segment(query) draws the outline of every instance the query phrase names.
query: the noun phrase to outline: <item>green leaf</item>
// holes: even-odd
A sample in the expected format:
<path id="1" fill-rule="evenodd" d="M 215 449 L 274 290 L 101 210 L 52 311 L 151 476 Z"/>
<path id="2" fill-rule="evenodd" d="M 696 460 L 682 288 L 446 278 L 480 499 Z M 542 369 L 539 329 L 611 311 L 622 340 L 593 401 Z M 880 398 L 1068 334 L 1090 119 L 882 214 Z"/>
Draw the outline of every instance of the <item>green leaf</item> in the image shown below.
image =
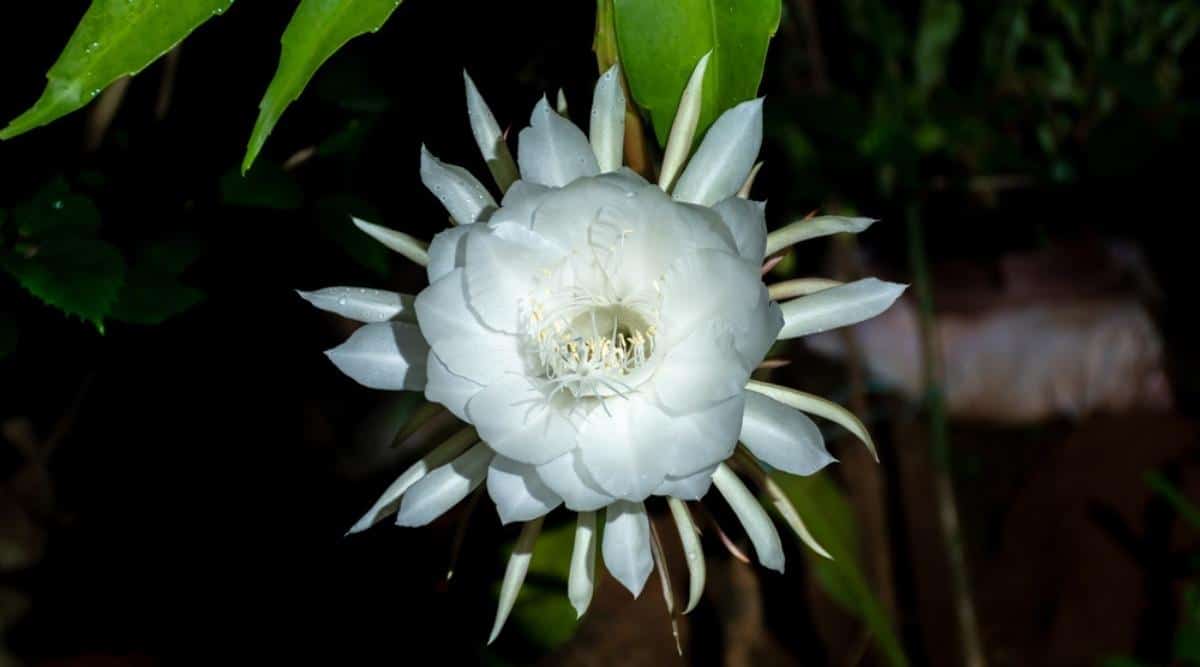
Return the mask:
<path id="1" fill-rule="evenodd" d="M 108 243 L 93 239 L 67 238 L 55 238 L 23 249 L 3 259 L 3 266 L 25 289 L 48 305 L 91 322 L 103 332 L 103 318 L 107 316 L 118 297 L 125 277 L 125 264 L 119 251 Z"/>
<path id="2" fill-rule="evenodd" d="M 391 255 L 389 250 L 354 226 L 351 222 L 351 216 L 366 220 L 376 221 L 382 219 L 377 210 L 364 200 L 349 194 L 338 194 L 323 198 L 316 203 L 316 220 L 320 233 L 335 243 L 355 262 L 382 277 L 388 274 Z"/>
<path id="3" fill-rule="evenodd" d="M 222 201 L 226 204 L 256 208 L 284 210 L 296 210 L 303 204 L 303 191 L 293 178 L 278 165 L 264 161 L 248 172 L 239 173 L 237 169 L 231 169 L 222 176 L 220 183 Z"/>
<path id="4" fill-rule="evenodd" d="M 178 275 L 199 255 L 200 247 L 196 244 L 181 240 L 154 242 L 142 248 L 127 274 L 118 298 L 110 313 L 110 318 L 129 323 L 147 325 L 156 325 L 195 306 L 205 299 L 203 291 L 184 285 L 178 279 Z"/>
<path id="5" fill-rule="evenodd" d="M 20 205 L 14 211 L 14 219 L 19 234 L 26 238 L 44 238 L 63 235 L 82 236 L 94 235 L 100 226 L 100 213 L 89 197 L 70 192 L 65 182 L 57 178 L 39 191 L 30 201 Z"/>
<path id="6" fill-rule="evenodd" d="M 9 313 L 0 313 L 0 360 L 1 360 L 13 353 L 17 346 L 19 336 L 16 321 Z"/>
<path id="7" fill-rule="evenodd" d="M 351 39 L 365 33 L 377 31 L 400 4 L 401 0 L 302 0 L 287 27 L 281 41 L 282 48 L 278 68 L 259 106 L 260 111 L 252 133 L 242 167 L 243 172 L 248 171 L 266 140 L 286 108 L 298 98 L 319 67 L 331 56 Z"/>
<path id="8" fill-rule="evenodd" d="M 705 130 L 725 110 L 756 95 L 763 71 L 768 43 L 777 30 L 781 14 L 781 0 L 614 0 L 616 34 L 620 59 L 634 100 L 649 113 L 659 145 L 664 145 L 686 82 L 699 59 L 708 51 L 712 51 L 704 83 L 702 109 L 696 135 L 701 138 Z"/>
<path id="9" fill-rule="evenodd" d="M 37 102 L 0 132 L 0 139 L 8 139 L 53 121 L 85 105 L 104 88 L 122 76 L 135 74 L 172 48 L 197 27 L 215 15 L 222 14 L 234 0 L 93 0 L 58 59 L 47 74 L 48 83 Z"/>
<path id="10" fill-rule="evenodd" d="M 834 558 L 828 560 L 805 549 L 810 566 L 814 568 L 818 582 L 835 602 L 862 620 L 869 630 L 886 662 L 894 667 L 902 667 L 909 664 L 895 631 L 893 622 L 873 593 L 859 561 L 861 553 L 852 509 L 839 488 L 825 474 L 802 477 L 773 473 L 773 478 L 785 492 L 818 543 L 825 547 Z"/>
<path id="11" fill-rule="evenodd" d="M 917 88 L 923 95 L 929 93 L 936 85 L 944 80 L 949 49 L 961 27 L 962 19 L 962 7 L 957 0 L 925 0 L 922 6 L 920 22 L 915 43 L 915 71 Z"/>

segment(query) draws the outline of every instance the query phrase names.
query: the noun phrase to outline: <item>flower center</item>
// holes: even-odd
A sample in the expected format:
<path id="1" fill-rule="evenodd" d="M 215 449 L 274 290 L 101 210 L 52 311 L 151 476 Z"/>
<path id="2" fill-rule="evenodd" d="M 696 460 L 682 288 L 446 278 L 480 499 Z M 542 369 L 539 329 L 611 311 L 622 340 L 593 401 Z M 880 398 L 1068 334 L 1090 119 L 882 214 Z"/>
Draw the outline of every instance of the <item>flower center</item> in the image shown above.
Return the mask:
<path id="1" fill-rule="evenodd" d="M 633 375 L 644 366 L 653 353 L 656 328 L 639 309 L 619 301 L 601 300 L 589 297 L 535 301 L 526 318 L 527 335 L 543 377 L 553 385 L 553 391 L 566 390 L 579 397 L 617 395 L 623 394 L 633 388 Z"/>

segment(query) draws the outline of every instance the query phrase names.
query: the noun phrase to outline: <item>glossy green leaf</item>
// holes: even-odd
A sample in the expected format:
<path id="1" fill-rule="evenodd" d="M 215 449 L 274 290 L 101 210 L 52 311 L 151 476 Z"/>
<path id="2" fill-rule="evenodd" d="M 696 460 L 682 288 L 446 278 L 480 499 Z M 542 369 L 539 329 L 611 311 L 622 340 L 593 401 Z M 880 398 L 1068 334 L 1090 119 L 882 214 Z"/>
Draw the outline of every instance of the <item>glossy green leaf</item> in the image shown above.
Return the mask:
<path id="1" fill-rule="evenodd" d="M 804 553 L 823 588 L 835 602 L 860 619 L 869 629 L 882 657 L 893 667 L 903 667 L 909 664 L 895 631 L 894 623 L 873 593 L 860 562 L 861 554 L 853 511 L 840 489 L 824 474 L 802 477 L 772 473 L 773 478 L 786 493 L 815 539 L 831 553 L 833 559 L 826 559 L 806 549 Z"/>
<path id="2" fill-rule="evenodd" d="M 704 83 L 703 104 L 696 136 L 701 137 L 709 125 L 725 110 L 756 95 L 762 76 L 768 43 L 777 30 L 781 14 L 781 0 L 614 0 L 616 34 L 620 59 L 634 100 L 648 112 L 660 146 L 665 144 L 682 92 L 695 65 L 706 52 L 712 51 Z"/>
<path id="3" fill-rule="evenodd" d="M 260 110 L 242 166 L 242 172 L 248 171 L 266 140 L 286 108 L 298 98 L 319 67 L 348 41 L 364 33 L 378 31 L 402 0 L 302 0 L 287 27 L 281 41 L 282 47 L 278 68 L 259 106 Z"/>
<path id="4" fill-rule="evenodd" d="M 0 139 L 8 139 L 53 121 L 85 105 L 110 83 L 123 76 L 135 74 L 164 54 L 211 17 L 222 13 L 232 4 L 232 0 L 93 0 L 58 59 L 47 74 L 48 83 L 41 96 L 33 106 L 0 131 Z"/>
<path id="5" fill-rule="evenodd" d="M 116 302 L 124 281 L 126 269 L 122 256 L 114 246 L 99 240 L 67 237 L 51 239 L 19 249 L 16 254 L 4 258 L 3 266 L 28 291 L 43 302 L 68 314 L 80 316 L 103 330 L 103 320 Z"/>

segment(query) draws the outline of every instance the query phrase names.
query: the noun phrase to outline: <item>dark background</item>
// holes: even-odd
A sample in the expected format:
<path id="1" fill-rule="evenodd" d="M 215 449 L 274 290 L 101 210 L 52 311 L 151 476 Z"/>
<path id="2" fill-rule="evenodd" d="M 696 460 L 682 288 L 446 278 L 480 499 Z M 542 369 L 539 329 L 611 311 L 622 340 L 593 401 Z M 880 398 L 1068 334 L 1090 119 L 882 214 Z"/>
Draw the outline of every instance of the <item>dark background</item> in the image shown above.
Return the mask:
<path id="1" fill-rule="evenodd" d="M 426 238 L 445 225 L 445 214 L 418 181 L 419 145 L 483 176 L 466 118 L 461 73 L 467 67 L 502 124 L 520 128 L 537 97 L 564 87 L 576 121 L 585 118 L 595 71 L 592 3 L 448 3 L 409 0 L 379 33 L 354 41 L 324 67 L 268 140 L 252 190 L 273 204 L 249 206 L 230 189 L 290 12 L 276 3 L 242 2 L 189 37 L 181 49 L 169 112 L 160 121 L 153 112 L 164 68 L 160 62 L 136 77 L 97 150 L 82 147 L 87 109 L 0 146 L 0 208 L 13 208 L 57 177 L 97 202 L 104 238 L 127 250 L 148 239 L 184 239 L 204 250 L 183 280 L 206 293 L 202 304 L 155 327 L 110 322 L 104 335 L 35 301 L 5 275 L 0 280 L 0 307 L 19 321 L 19 347 L 0 363 L 0 419 L 7 423 L 0 459 L 4 506 L 3 641 L 8 654 L 30 664 L 120 664 L 307 659 L 352 664 L 410 660 L 426 652 L 447 663 L 489 661 L 603 662 L 606 654 L 633 662 L 671 645 L 662 612 L 637 632 L 641 609 L 659 609 L 654 580 L 636 606 L 597 605 L 572 645 L 548 655 L 515 632 L 483 651 L 503 562 L 498 545 L 514 536 L 483 507 L 476 512 L 453 582 L 443 583 L 455 521 L 413 531 L 384 526 L 347 539 L 342 535 L 401 465 L 362 424 L 396 412 L 394 403 L 345 379 L 319 354 L 349 333 L 345 325 L 305 305 L 292 290 L 363 284 L 413 293 L 424 283 L 423 271 L 347 238 L 341 213 L 350 206 L 374 213 L 373 220 Z M 1124 239 L 1139 246 L 1161 292 L 1146 300 L 1164 340 L 1174 407 L 1016 425 L 954 422 L 955 472 L 986 647 L 992 664 L 1097 664 L 1110 655 L 1134 655 L 1145 664 L 1183 664 L 1173 650 L 1187 620 L 1184 588 L 1193 577 L 1195 532 L 1143 484 L 1142 471 L 1159 468 L 1188 494 L 1195 477 L 1194 194 L 1197 115 L 1196 48 L 1149 47 L 1148 64 L 1103 54 L 1093 38 L 1074 44 L 1053 11 L 1032 3 L 968 3 L 942 79 L 927 93 L 914 80 L 911 44 L 922 14 L 911 2 L 884 14 L 865 1 L 818 7 L 813 18 L 788 1 L 761 90 L 767 97 L 766 168 L 756 191 L 770 199 L 769 223 L 776 226 L 819 207 L 843 206 L 883 220 L 858 240 L 872 268 L 909 281 L 912 220 L 919 220 L 936 277 L 958 266 L 986 267 L 1003 254 Z M 917 405 L 872 388 L 872 426 L 883 448 L 898 624 L 913 664 L 960 664 L 944 584 L 922 579 L 938 566 L 924 563 L 921 478 L 900 457 L 928 440 Z M 700 665 L 730 662 L 730 643 L 766 644 L 757 663 L 841 664 L 862 643 L 843 614 L 817 599 L 797 548 L 791 547 L 788 577 L 757 573 L 764 614 L 750 639 L 730 635 L 718 594 L 692 616 L 686 658 Z M 0 118 L 11 119 L 30 104 L 87 3 L 68 2 L 9 8 L 0 24 L 0 58 L 6 73 Z M 1007 66 L 992 63 L 990 35 L 1006 11 L 1028 11 L 1030 30 L 1062 44 L 1075 93 L 1055 92 L 1044 45 L 1024 46 Z M 842 367 L 796 350 L 790 382 L 846 392 Z M 1067 3 L 1089 18 L 1106 6 L 1119 29 L 1130 3 Z M 992 174 L 1019 175 L 1018 186 L 982 193 L 971 184 Z M 794 257 L 808 275 L 827 260 L 820 242 Z M 316 144 L 317 156 L 284 174 L 278 167 L 296 151 Z M 33 457 L 8 441 L 26 425 L 39 447 Z M 1166 60 L 1179 74 L 1170 87 L 1155 84 Z M 716 573 L 732 565 L 718 546 L 710 545 Z M 944 137 L 929 148 L 931 125 Z M 969 312 L 970 296 L 950 302 Z"/>

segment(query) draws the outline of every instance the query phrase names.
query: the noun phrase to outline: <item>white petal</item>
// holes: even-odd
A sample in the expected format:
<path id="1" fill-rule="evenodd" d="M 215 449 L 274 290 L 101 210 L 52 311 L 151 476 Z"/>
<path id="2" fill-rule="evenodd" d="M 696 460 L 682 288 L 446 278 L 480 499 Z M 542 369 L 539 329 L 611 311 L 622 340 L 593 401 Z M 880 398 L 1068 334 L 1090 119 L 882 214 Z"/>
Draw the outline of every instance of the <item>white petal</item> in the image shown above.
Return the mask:
<path id="1" fill-rule="evenodd" d="M 366 323 L 374 323 L 394 320 L 415 323 L 416 319 L 413 309 L 413 296 L 377 289 L 350 287 L 329 287 L 312 292 L 296 291 L 300 296 L 319 309 L 334 313 L 349 319 Z"/>
<path id="2" fill-rule="evenodd" d="M 427 361 L 427 379 L 425 389 L 426 400 L 443 405 L 453 414 L 461 420 L 466 421 L 466 405 L 474 395 L 483 389 L 482 385 L 451 372 L 431 348 Z"/>
<path id="3" fill-rule="evenodd" d="M 508 375 L 502 377 L 475 396 L 467 405 L 467 415 L 478 429 L 482 439 L 500 454 L 519 461 L 536 465 L 543 464 L 575 448 L 578 433 L 565 414 L 571 401 L 560 394 L 551 400 L 526 377 Z"/>
<path id="4" fill-rule="evenodd" d="M 428 248 L 429 262 L 426 268 L 429 284 L 433 284 L 455 269 L 464 266 L 465 257 L 466 235 L 473 233 L 484 233 L 484 225 L 461 225 L 443 230 L 433 237 Z"/>
<path id="5" fill-rule="evenodd" d="M 427 244 L 405 233 L 361 220 L 357 218 L 351 218 L 354 225 L 383 245 L 421 266 L 426 266 L 429 262 L 427 250 Z"/>
<path id="6" fill-rule="evenodd" d="M 532 558 L 533 548 L 542 526 L 542 518 L 524 524 L 507 565 L 500 592 L 497 612 L 488 641 L 489 645 L 498 637 L 515 603 L 528 570 Z"/>
<path id="7" fill-rule="evenodd" d="M 707 408 L 741 392 L 750 374 L 734 345 L 733 334 L 724 323 L 710 321 L 697 326 L 688 336 L 668 350 L 654 376 L 654 385 L 661 404 L 672 415 L 688 414 Z"/>
<path id="8" fill-rule="evenodd" d="M 489 224 L 496 224 L 504 222 L 511 222 L 527 227 L 532 227 L 533 215 L 548 195 L 559 190 L 523 180 L 516 180 L 506 193 L 501 204 L 501 208 L 489 218 Z"/>
<path id="9" fill-rule="evenodd" d="M 747 383 L 747 389 L 765 395 L 793 408 L 831 420 L 845 428 L 862 441 L 877 461 L 879 460 L 876 448 L 867 428 L 854 414 L 845 408 L 822 397 L 769 383 L 754 381 Z"/>
<path id="10" fill-rule="evenodd" d="M 470 224 L 479 220 L 496 208 L 496 202 L 484 186 L 464 168 L 444 163 L 439 160 L 422 145 L 421 150 L 420 176 L 424 184 L 444 206 L 452 219 L 460 225 Z"/>
<path id="11" fill-rule="evenodd" d="M 417 295 L 414 304 L 422 334 L 451 372 L 481 384 L 486 384 L 503 375 L 523 371 L 517 337 L 485 328 L 467 304 L 465 290 L 463 269 L 455 269 Z"/>
<path id="12" fill-rule="evenodd" d="M 617 498 L 638 501 L 650 496 L 666 476 L 669 457 L 663 456 L 661 448 L 669 443 L 673 420 L 640 394 L 633 393 L 626 396 L 606 399 L 605 404 L 592 410 L 580 429 L 578 441 L 583 464 L 600 488 Z"/>
<path id="13" fill-rule="evenodd" d="M 668 499 L 668 504 L 677 528 L 689 573 L 689 598 L 683 614 L 690 613 L 700 601 L 705 586 L 706 574 L 706 565 L 701 544 L 699 538 L 699 531 L 695 524 L 690 511 L 682 500 L 673 497 Z"/>
<path id="14" fill-rule="evenodd" d="M 836 460 L 828 453 L 819 429 L 809 418 L 797 410 L 757 392 L 747 392 L 745 410 L 740 439 L 755 456 L 775 468 L 797 475 L 811 475 Z"/>
<path id="15" fill-rule="evenodd" d="M 612 502 L 614 498 L 603 491 L 590 476 L 582 462 L 578 448 L 537 467 L 537 475 L 551 490 L 563 499 L 565 505 L 568 509 L 581 512 L 600 509 Z"/>
<path id="16" fill-rule="evenodd" d="M 606 523 L 603 535 L 602 551 L 605 564 L 610 573 L 636 597 L 640 594 L 653 566 L 653 560 L 651 552 L 648 517 L 641 502 L 616 501 L 606 510 Z"/>
<path id="17" fill-rule="evenodd" d="M 746 316 L 760 305 L 763 288 L 757 265 L 730 253 L 717 250 L 696 250 L 674 261 L 663 278 L 660 336 L 660 342 L 670 347 L 682 340 L 701 324 L 714 319 L 731 323 L 744 321 Z"/>
<path id="18" fill-rule="evenodd" d="M 680 477 L 668 476 L 656 490 L 653 494 L 681 500 L 700 500 L 710 489 L 712 482 L 712 475 L 716 466 L 714 465 L 692 475 Z"/>
<path id="19" fill-rule="evenodd" d="M 762 138 L 762 97 L 739 104 L 723 113 L 708 130 L 700 146 L 689 162 L 673 191 L 674 199 L 708 206 L 736 194 L 745 181 L 758 155 Z"/>
<path id="20" fill-rule="evenodd" d="M 595 575 L 595 561 L 597 549 L 595 512 L 578 512 L 576 529 L 568 576 L 568 597 L 579 618 L 586 612 L 593 595 Z"/>
<path id="21" fill-rule="evenodd" d="M 495 456 L 488 471 L 487 486 L 488 492 L 495 504 L 503 525 L 516 521 L 528 521 L 543 516 L 561 504 L 562 500 L 541 481 L 536 474 L 533 466 L 515 461 L 503 456 Z"/>
<path id="22" fill-rule="evenodd" d="M 477 444 L 449 464 L 435 469 L 411 487 L 403 498 L 396 522 L 400 526 L 412 527 L 425 525 L 437 518 L 459 502 L 482 483 L 486 477 L 489 463 L 495 454 L 485 444 Z"/>
<path id="23" fill-rule="evenodd" d="M 689 476 L 726 459 L 733 453 L 742 425 L 745 391 L 715 405 L 688 415 L 670 417 L 668 427 L 662 430 L 658 445 L 669 453 L 664 464 L 668 475 L 679 477 Z"/>
<path id="24" fill-rule="evenodd" d="M 744 199 L 748 198 L 757 176 L 764 163 L 760 161 L 753 166 L 746 180 L 738 191 L 737 196 Z"/>
<path id="25" fill-rule="evenodd" d="M 374 389 L 393 390 L 423 390 L 426 383 L 426 359 L 429 348 L 416 325 L 399 322 L 384 322 L 364 325 L 358 329 L 341 345 L 326 351 L 326 355 L 343 373 L 363 385 Z"/>
<path id="26" fill-rule="evenodd" d="M 748 260 L 757 263 L 761 261 L 764 256 L 767 234 L 765 215 L 765 202 L 758 202 L 734 196 L 722 200 L 712 207 L 730 230 L 736 243 L 739 255 Z"/>
<path id="27" fill-rule="evenodd" d="M 360 518 L 349 530 L 347 534 L 360 532 L 397 511 L 400 499 L 412 486 L 425 477 L 428 472 L 447 463 L 457 457 L 469 447 L 480 440 L 474 428 L 464 428 L 436 447 L 402 473 L 383 493 L 369 511 Z"/>
<path id="28" fill-rule="evenodd" d="M 834 216 L 817 216 L 792 223 L 768 234 L 764 257 L 778 252 L 790 246 L 805 240 L 840 233 L 860 233 L 877 221 L 871 218 Z"/>
<path id="29" fill-rule="evenodd" d="M 680 170 L 690 153 L 702 106 L 703 83 L 711 50 L 697 62 L 683 92 L 672 123 L 660 171 L 659 186 L 666 191 L 670 191 Z"/>
<path id="30" fill-rule="evenodd" d="M 761 464 L 756 461 L 753 463 L 760 473 L 763 489 L 780 515 L 801 541 L 815 552 L 825 558 L 832 559 L 833 557 L 814 537 L 806 526 L 792 502 L 774 479 L 761 468 Z"/>
<path id="31" fill-rule="evenodd" d="M 757 309 L 741 323 L 741 327 L 736 330 L 735 344 L 748 370 L 753 371 L 762 361 L 776 340 L 784 324 L 781 307 L 772 300 L 764 287 L 760 285 L 760 301 Z"/>
<path id="32" fill-rule="evenodd" d="M 474 83 L 464 69 L 464 76 L 468 113 L 473 134 L 483 157 L 501 192 L 505 192 L 517 178 L 517 168 L 501 131 L 490 109 L 478 91 Z"/>
<path id="33" fill-rule="evenodd" d="M 466 237 L 466 261 L 464 266 L 468 303 L 486 325 L 510 333 L 522 331 L 521 308 L 533 291 L 536 277 L 541 269 L 554 261 L 560 254 L 544 238 L 532 231 L 513 223 L 502 223 L 491 228 L 490 233 L 471 234 Z"/>
<path id="34" fill-rule="evenodd" d="M 586 136 L 573 124 L 555 112 L 544 98 L 536 105 L 531 118 L 531 126 L 521 131 L 518 146 L 518 162 L 522 179 L 553 187 L 561 187 L 581 177 L 592 176 L 599 172 L 597 161 Z"/>
<path id="35" fill-rule="evenodd" d="M 620 67 L 615 64 L 601 76 L 595 87 L 589 131 L 589 138 L 601 172 L 610 172 L 619 169 L 622 165 L 626 100 L 622 89 Z"/>
<path id="36" fill-rule="evenodd" d="M 789 301 L 781 305 L 785 322 L 778 339 L 794 338 L 854 324 L 872 318 L 889 308 L 899 297 L 907 286 L 902 284 L 891 283 L 872 278 L 866 278 Z"/>
<path id="37" fill-rule="evenodd" d="M 754 496 L 726 465 L 721 464 L 714 474 L 713 479 L 716 486 L 742 524 L 755 549 L 760 562 L 763 566 L 783 573 L 785 560 L 779 535 L 766 512 Z"/>

